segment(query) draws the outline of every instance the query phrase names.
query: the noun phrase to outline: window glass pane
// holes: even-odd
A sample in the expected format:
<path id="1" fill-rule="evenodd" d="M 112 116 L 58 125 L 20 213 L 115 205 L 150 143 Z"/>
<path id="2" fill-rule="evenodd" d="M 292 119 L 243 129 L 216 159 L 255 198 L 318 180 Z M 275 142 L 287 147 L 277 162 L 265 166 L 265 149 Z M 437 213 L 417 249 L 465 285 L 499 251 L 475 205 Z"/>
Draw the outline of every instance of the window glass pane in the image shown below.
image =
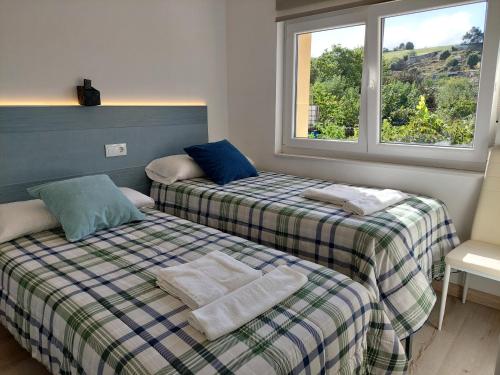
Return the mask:
<path id="1" fill-rule="evenodd" d="M 386 143 L 407 143 L 429 145 L 464 147 L 472 147 L 473 141 L 483 44 L 483 37 L 486 9 L 486 2 L 471 4 L 384 18 L 383 23 L 381 109 L 380 141 Z"/>
<path id="2" fill-rule="evenodd" d="M 360 25 L 352 26 L 302 34 L 297 36 L 297 61 L 296 84 L 295 123 L 294 137 L 299 138 L 313 138 L 346 141 L 358 141 L 362 73 L 364 49 L 365 25 Z"/>

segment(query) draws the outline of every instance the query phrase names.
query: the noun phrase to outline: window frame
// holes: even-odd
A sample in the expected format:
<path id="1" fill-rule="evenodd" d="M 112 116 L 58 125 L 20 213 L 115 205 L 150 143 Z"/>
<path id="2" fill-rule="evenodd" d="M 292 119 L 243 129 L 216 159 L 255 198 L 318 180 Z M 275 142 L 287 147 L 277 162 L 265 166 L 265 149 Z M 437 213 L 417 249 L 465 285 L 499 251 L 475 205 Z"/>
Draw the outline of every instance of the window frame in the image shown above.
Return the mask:
<path id="1" fill-rule="evenodd" d="M 284 126 L 283 131 L 284 140 L 288 146 L 313 149 L 323 149 L 352 152 L 361 152 L 367 148 L 367 135 L 365 131 L 366 127 L 361 124 L 366 121 L 363 106 L 366 101 L 366 76 L 365 72 L 366 62 L 365 58 L 363 62 L 363 71 L 361 83 L 361 97 L 359 127 L 359 135 L 358 142 L 350 141 L 294 138 L 296 114 L 295 104 L 296 100 L 297 70 L 297 35 L 307 32 L 312 32 L 344 27 L 364 25 L 366 29 L 366 15 L 364 10 L 342 14 L 336 14 L 332 16 L 303 20 L 297 20 L 287 21 L 285 27 L 285 48 L 286 52 L 285 59 L 284 99 L 286 108 L 283 114 L 284 124 L 290 124 L 290 126 Z M 366 55 L 366 35 L 364 47 Z"/>
<path id="2" fill-rule="evenodd" d="M 462 168 L 463 164 L 485 164 L 489 145 L 493 141 L 496 105 L 493 101 L 495 94 L 495 82 L 500 74 L 497 70 L 498 63 L 500 26 L 495 24 L 494 15 L 495 9 L 500 10 L 498 2 L 486 1 L 486 14 L 478 99 L 476 110 L 476 121 L 473 146 L 469 148 L 446 146 L 390 143 L 380 143 L 381 111 L 381 66 L 383 33 L 383 18 L 481 2 L 476 0 L 420 0 L 416 1 L 404 0 L 396 2 L 384 3 L 286 21 L 283 28 L 283 66 L 282 105 L 281 152 L 291 149 L 299 149 L 307 155 L 308 149 L 312 154 L 327 152 L 329 156 L 365 159 L 369 157 L 379 160 L 402 163 L 408 162 L 433 166 L 438 161 L 455 168 Z M 365 24 L 365 39 L 358 142 L 294 138 L 295 124 L 296 65 L 297 34 L 360 24 Z"/>

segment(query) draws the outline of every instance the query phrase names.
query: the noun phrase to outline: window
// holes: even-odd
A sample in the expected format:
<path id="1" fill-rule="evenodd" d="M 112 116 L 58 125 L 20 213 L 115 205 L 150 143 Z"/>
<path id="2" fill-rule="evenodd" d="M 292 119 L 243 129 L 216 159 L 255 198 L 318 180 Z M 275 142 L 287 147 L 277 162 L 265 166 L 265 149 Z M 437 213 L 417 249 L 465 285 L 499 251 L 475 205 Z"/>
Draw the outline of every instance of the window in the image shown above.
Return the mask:
<path id="1" fill-rule="evenodd" d="M 494 26 L 494 11 L 487 9 L 500 6 L 486 1 L 459 3 L 448 0 L 424 0 L 417 2 L 405 0 L 399 2 L 374 5 L 352 10 L 288 21 L 284 24 L 284 75 L 282 144 L 284 151 L 314 149 L 348 155 L 369 155 L 375 159 L 392 161 L 410 159 L 419 161 L 440 160 L 451 166 L 455 162 L 483 163 L 486 157 L 494 111 L 493 97 L 497 63 L 499 27 Z"/>
<path id="2" fill-rule="evenodd" d="M 359 124 L 365 26 L 357 25 L 300 34 L 297 37 L 297 68 L 295 118 L 295 137 L 358 142 Z"/>
<path id="3" fill-rule="evenodd" d="M 382 111 L 380 131 L 380 140 L 385 143 L 411 143 L 425 145 L 453 146 L 469 148 L 473 146 L 477 102 L 483 46 L 486 3 L 483 2 L 383 18 L 383 27 L 381 83 L 381 97 Z"/>

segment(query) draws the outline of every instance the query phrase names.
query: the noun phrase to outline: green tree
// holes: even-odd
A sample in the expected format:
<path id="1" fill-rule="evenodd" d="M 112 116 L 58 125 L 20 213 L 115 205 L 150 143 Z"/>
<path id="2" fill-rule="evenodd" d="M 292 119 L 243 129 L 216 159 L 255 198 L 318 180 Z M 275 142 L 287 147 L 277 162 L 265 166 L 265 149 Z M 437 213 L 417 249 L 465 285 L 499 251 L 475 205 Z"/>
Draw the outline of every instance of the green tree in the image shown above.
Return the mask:
<path id="1" fill-rule="evenodd" d="M 459 61 L 454 57 L 449 57 L 446 62 L 446 66 L 449 68 L 451 68 L 455 67 L 459 65 Z"/>
<path id="2" fill-rule="evenodd" d="M 444 138 L 443 134 L 444 126 L 444 122 L 435 114 L 429 111 L 426 105 L 425 97 L 421 96 L 415 112 L 408 125 L 403 130 L 403 141 L 409 143 L 416 143 L 433 144 L 443 140 Z"/>
<path id="3" fill-rule="evenodd" d="M 381 134 L 381 138 L 382 142 L 402 142 L 402 131 L 401 131 L 404 127 L 397 126 L 393 126 L 389 120 L 384 118 L 382 122 Z"/>
<path id="4" fill-rule="evenodd" d="M 331 49 L 325 52 L 313 62 L 313 73 L 314 79 L 312 83 L 319 81 L 324 82 L 332 79 L 333 76 L 341 76 L 348 82 L 349 86 L 360 88 L 361 84 L 363 57 L 363 48 L 358 48 L 352 49 L 344 48 L 338 45 L 334 45 Z"/>
<path id="5" fill-rule="evenodd" d="M 474 135 L 474 124 L 472 119 L 464 121 L 459 120 L 450 122 L 445 126 L 445 130 L 447 137 L 452 145 L 468 145 L 472 144 L 473 139 Z"/>
<path id="6" fill-rule="evenodd" d="M 463 119 L 469 116 L 474 116 L 476 110 L 477 88 L 471 81 L 463 77 L 454 77 L 456 78 L 445 79 L 439 86 L 437 96 L 438 112 L 446 121 L 451 122 L 455 120 Z"/>
<path id="7" fill-rule="evenodd" d="M 450 57 L 451 54 L 449 50 L 444 50 L 446 51 L 441 52 L 439 56 L 440 61 L 441 60 L 445 60 L 449 57 Z"/>
<path id="8" fill-rule="evenodd" d="M 311 103 L 319 107 L 319 119 L 315 125 L 319 138 L 332 139 L 345 139 L 357 134 L 359 125 L 360 97 L 363 60 L 363 48 L 349 49 L 336 45 L 311 61 Z"/>
<path id="9" fill-rule="evenodd" d="M 471 69 L 473 68 L 479 63 L 480 59 L 478 54 L 477 53 L 473 53 L 469 55 L 467 59 L 467 64 Z"/>
<path id="10" fill-rule="evenodd" d="M 319 120 L 315 127 L 323 134 L 327 132 L 331 134 L 330 128 L 341 128 L 343 132 L 347 128 L 356 128 L 359 124 L 359 119 L 360 95 L 357 88 L 353 87 L 346 87 L 341 95 L 336 95 L 336 88 L 332 89 L 331 82 L 317 82 L 312 88 L 312 95 L 313 103 L 319 106 Z"/>
<path id="11" fill-rule="evenodd" d="M 408 123 L 410 117 L 414 111 L 419 101 L 420 96 L 416 84 L 399 80 L 387 80 L 382 86 L 382 117 L 389 120 L 393 125 L 402 125 Z"/>
<path id="12" fill-rule="evenodd" d="M 413 43 L 409 41 L 409 43 L 408 41 L 405 45 L 405 49 L 408 50 L 412 50 L 414 49 L 414 45 Z"/>
<path id="13" fill-rule="evenodd" d="M 384 119 L 382 125 L 381 137 L 383 142 L 427 143 L 428 144 L 434 144 L 438 142 L 448 142 L 453 145 L 468 145 L 472 143 L 474 132 L 473 121 L 454 120 L 446 124 L 438 115 L 429 111 L 425 104 L 426 99 L 422 96 L 416 109 L 408 125 L 400 126 L 393 126 L 388 119 Z"/>
<path id="14" fill-rule="evenodd" d="M 463 40 L 463 44 L 483 43 L 484 37 L 484 33 L 478 28 L 474 26 L 469 30 L 469 31 L 465 33 L 462 39 Z"/>

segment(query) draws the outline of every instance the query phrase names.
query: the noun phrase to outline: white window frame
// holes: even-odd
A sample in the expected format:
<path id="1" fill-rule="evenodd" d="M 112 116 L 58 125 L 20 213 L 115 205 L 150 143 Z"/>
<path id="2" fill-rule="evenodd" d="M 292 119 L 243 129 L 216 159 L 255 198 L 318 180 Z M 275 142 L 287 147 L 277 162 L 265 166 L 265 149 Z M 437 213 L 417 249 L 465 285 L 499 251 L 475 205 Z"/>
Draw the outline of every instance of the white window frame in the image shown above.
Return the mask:
<path id="1" fill-rule="evenodd" d="M 495 19 L 495 14 L 500 11 L 500 0 L 488 0 L 487 5 L 478 100 L 476 111 L 476 122 L 473 146 L 469 148 L 445 146 L 389 143 L 380 143 L 381 109 L 381 74 L 380 70 L 382 47 L 382 20 L 386 17 L 408 14 L 423 11 L 474 3 L 479 1 L 441 0 L 402 0 L 402 1 L 374 5 L 287 21 L 283 25 L 283 65 L 282 120 L 281 139 L 282 151 L 288 149 L 300 149 L 306 154 L 309 149 L 313 155 L 323 151 L 336 157 L 354 157 L 358 154 L 362 160 L 373 156 L 377 160 L 404 163 L 409 160 L 433 166 L 436 161 L 442 161 L 449 166 L 459 168 L 464 164 L 480 164 L 486 161 L 488 148 L 493 139 L 492 135 L 495 122 L 495 83 L 498 63 L 500 26 Z M 358 142 L 299 138 L 294 138 L 295 124 L 296 63 L 297 35 L 304 33 L 364 24 L 366 28 L 364 54 Z"/>
<path id="2" fill-rule="evenodd" d="M 338 14 L 320 18 L 303 21 L 287 22 L 286 27 L 286 38 L 285 47 L 286 53 L 285 62 L 285 66 L 286 77 L 284 81 L 285 87 L 285 92 L 284 97 L 286 110 L 283 114 L 284 124 L 291 124 L 291 126 L 285 126 L 283 130 L 283 134 L 289 146 L 316 149 L 324 149 L 353 152 L 363 152 L 367 146 L 367 139 L 366 126 L 362 126 L 362 123 L 366 122 L 365 115 L 366 111 L 362 110 L 362 106 L 366 103 L 366 66 L 366 60 L 363 64 L 363 72 L 361 86 L 361 99 L 359 125 L 359 135 L 358 142 L 350 141 L 294 138 L 296 113 L 295 107 L 296 97 L 296 79 L 297 63 L 296 59 L 297 51 L 297 35 L 306 32 L 312 32 L 330 29 L 361 25 L 362 24 L 366 26 L 366 12 L 363 10 L 344 14 Z M 366 42 L 365 44 L 365 56 L 366 54 Z"/>

